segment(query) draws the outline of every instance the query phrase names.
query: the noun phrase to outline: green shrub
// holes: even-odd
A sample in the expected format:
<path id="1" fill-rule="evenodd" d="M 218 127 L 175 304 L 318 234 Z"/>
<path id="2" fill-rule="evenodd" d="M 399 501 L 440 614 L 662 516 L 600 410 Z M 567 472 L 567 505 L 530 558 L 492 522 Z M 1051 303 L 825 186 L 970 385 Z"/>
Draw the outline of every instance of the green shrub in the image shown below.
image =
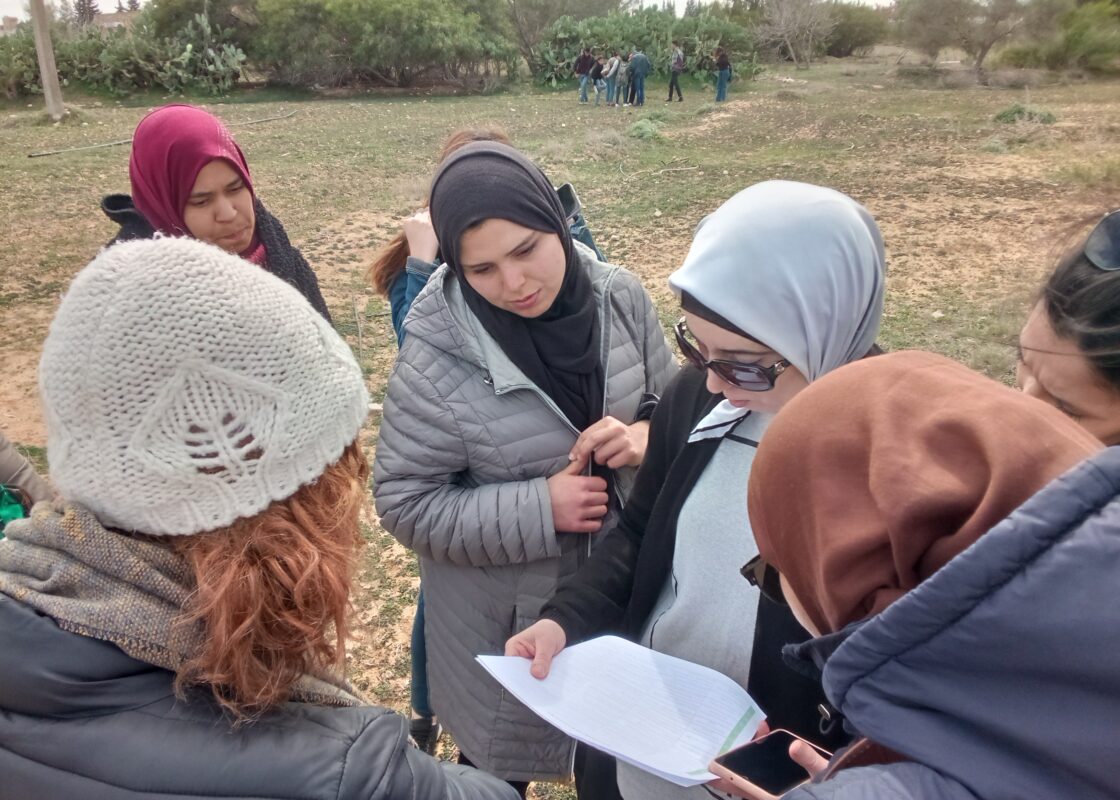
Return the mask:
<path id="1" fill-rule="evenodd" d="M 485 77 L 494 72 L 512 74 L 519 54 L 509 34 L 504 9 L 497 0 L 258 0 L 258 15 L 261 21 L 253 51 L 262 66 L 277 82 L 302 85 L 337 85 L 361 80 L 405 86 L 427 73 L 454 78 L 475 75 Z"/>
<path id="2" fill-rule="evenodd" d="M 150 89 L 161 89 L 175 94 L 187 91 L 220 94 L 230 91 L 240 77 L 245 54 L 229 42 L 225 30 L 212 27 L 205 15 L 198 15 L 172 37 L 159 37 L 143 17 L 131 31 L 120 29 L 107 30 L 92 26 L 74 30 L 59 26 L 54 33 L 55 58 L 60 80 L 64 85 L 77 84 L 119 95 Z M 39 74 L 33 38 L 28 31 L 22 31 L 0 40 L 0 80 L 8 96 L 40 92 Z"/>
<path id="3" fill-rule="evenodd" d="M 0 37 L 0 90 L 9 99 L 40 92 L 38 63 L 33 36 L 26 26 L 22 26 L 15 34 L 5 37 Z"/>
<path id="4" fill-rule="evenodd" d="M 1063 17 L 1059 33 L 1046 40 L 1017 44 L 1004 49 L 998 56 L 998 63 L 1004 66 L 1019 68 L 1044 68 L 1055 70 L 1075 68 L 1096 72 L 1120 72 L 1120 9 L 1114 3 L 1097 1 L 1078 7 Z"/>
<path id="5" fill-rule="evenodd" d="M 633 123 L 627 130 L 627 135 L 633 138 L 645 141 L 652 141 L 662 138 L 659 129 L 659 125 L 651 119 L 640 119 Z"/>
<path id="6" fill-rule="evenodd" d="M 833 0 L 828 4 L 836 24 L 823 44 L 827 55 L 840 58 L 866 54 L 875 45 L 883 41 L 887 35 L 888 19 L 881 9 L 837 0 Z"/>
<path id="7" fill-rule="evenodd" d="M 1013 124 L 1020 121 L 1033 122 L 1046 125 L 1053 124 L 1057 118 L 1050 112 L 1038 110 L 1016 103 L 995 115 L 995 121 L 1006 124 Z"/>

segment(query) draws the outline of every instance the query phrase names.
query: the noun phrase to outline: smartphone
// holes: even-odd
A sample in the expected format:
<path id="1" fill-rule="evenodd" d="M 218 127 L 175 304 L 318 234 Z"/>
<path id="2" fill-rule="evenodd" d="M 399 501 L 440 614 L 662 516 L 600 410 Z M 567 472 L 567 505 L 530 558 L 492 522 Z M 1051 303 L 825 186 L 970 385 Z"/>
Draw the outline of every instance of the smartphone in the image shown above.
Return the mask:
<path id="1" fill-rule="evenodd" d="M 561 200 L 562 208 L 570 225 L 581 212 L 581 204 L 573 186 L 569 182 L 555 188 Z"/>
<path id="2" fill-rule="evenodd" d="M 727 752 L 713 760 L 709 766 L 709 771 L 728 781 L 752 800 L 777 800 L 782 795 L 808 779 L 807 771 L 789 757 L 789 746 L 796 741 L 804 741 L 825 758 L 830 758 L 831 754 L 786 730 L 778 729 L 745 745 Z"/>

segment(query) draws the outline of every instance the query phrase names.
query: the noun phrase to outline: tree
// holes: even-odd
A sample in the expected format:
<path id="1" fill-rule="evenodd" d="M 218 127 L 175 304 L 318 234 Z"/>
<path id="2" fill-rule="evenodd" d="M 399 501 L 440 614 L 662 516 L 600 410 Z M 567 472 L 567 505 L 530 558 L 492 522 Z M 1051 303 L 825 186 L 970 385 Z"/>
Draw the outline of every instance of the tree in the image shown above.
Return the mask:
<path id="1" fill-rule="evenodd" d="M 987 2 L 973 2 L 968 14 L 962 19 L 959 34 L 961 47 L 972 58 L 978 81 L 982 84 L 987 82 L 983 67 L 984 60 L 995 45 L 1008 39 L 1023 27 L 1027 20 L 1030 3 L 1025 0 L 987 0 Z"/>
<path id="2" fill-rule="evenodd" d="M 767 0 L 762 9 L 762 19 L 757 28 L 759 40 L 777 46 L 790 57 L 798 68 L 807 68 L 815 52 L 833 29 L 835 21 L 827 4 L 819 0 Z"/>
<path id="3" fill-rule="evenodd" d="M 622 0 L 506 0 L 510 19 L 518 48 L 532 70 L 536 72 L 540 66 L 537 47 L 545 30 L 562 17 L 569 16 L 579 19 L 601 16 L 620 9 Z"/>
<path id="4" fill-rule="evenodd" d="M 127 5 L 127 11 L 140 11 L 140 5 L 139 0 L 128 0 Z"/>
<path id="5" fill-rule="evenodd" d="M 972 58 L 978 81 L 985 84 L 984 62 L 993 48 L 1026 30 L 1036 37 L 1047 31 L 1053 30 L 1066 5 L 1060 0 L 899 0 L 900 31 L 903 39 L 935 61 L 942 47 L 959 46 Z"/>
<path id="6" fill-rule="evenodd" d="M 830 8 L 836 23 L 825 44 L 827 54 L 834 57 L 844 58 L 856 54 L 862 54 L 886 38 L 888 21 L 885 10 L 839 0 L 831 0 Z"/>
<path id="7" fill-rule="evenodd" d="M 100 11 L 96 0 L 75 0 L 73 8 L 75 19 L 78 25 L 83 26 L 91 24 Z"/>
<path id="8" fill-rule="evenodd" d="M 72 5 L 69 0 L 61 0 L 52 8 L 48 7 L 48 12 L 53 10 L 54 16 L 56 20 L 64 25 L 69 26 L 75 25 L 76 21 Z"/>
<path id="9" fill-rule="evenodd" d="M 122 0 L 117 0 L 116 13 L 124 13 L 126 9 L 123 4 Z"/>
<path id="10" fill-rule="evenodd" d="M 935 65 L 941 50 L 960 43 L 960 31 L 971 10 L 972 0 L 898 0 L 897 17 L 899 34 L 904 43 L 926 56 L 931 66 Z"/>

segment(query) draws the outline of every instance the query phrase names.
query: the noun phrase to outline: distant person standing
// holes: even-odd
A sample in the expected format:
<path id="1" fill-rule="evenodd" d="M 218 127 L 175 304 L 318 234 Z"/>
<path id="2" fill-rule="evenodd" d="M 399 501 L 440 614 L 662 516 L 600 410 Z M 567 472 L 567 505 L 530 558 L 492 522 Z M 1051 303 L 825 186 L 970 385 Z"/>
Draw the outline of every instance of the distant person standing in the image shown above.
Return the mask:
<path id="1" fill-rule="evenodd" d="M 584 47 L 580 55 L 576 60 L 574 68 L 575 73 L 579 80 L 579 103 L 587 103 L 589 99 L 588 96 L 587 85 L 590 78 L 590 72 L 595 63 L 595 60 L 591 53 L 590 48 Z"/>
<path id="2" fill-rule="evenodd" d="M 641 50 L 636 48 L 631 56 L 630 63 L 631 87 L 630 91 L 631 103 L 636 106 L 644 106 L 644 80 L 652 71 L 652 64 L 650 60 Z"/>
<path id="3" fill-rule="evenodd" d="M 603 75 L 605 67 L 605 60 L 603 56 L 598 56 L 589 74 L 590 80 L 594 88 L 595 98 L 594 106 L 598 107 L 600 103 L 601 95 L 606 92 L 606 84 Z"/>
<path id="4" fill-rule="evenodd" d="M 716 63 L 718 73 L 715 102 L 724 102 L 727 98 L 728 85 L 731 78 L 732 70 L 729 58 L 724 48 L 717 46 L 713 53 Z"/>
<path id="5" fill-rule="evenodd" d="M 685 58 L 679 42 L 673 40 L 672 45 L 673 49 L 670 62 L 670 79 L 668 95 L 666 102 L 672 102 L 674 90 L 676 91 L 678 102 L 683 101 L 679 82 L 680 76 L 684 69 L 685 65 Z"/>
<path id="6" fill-rule="evenodd" d="M 621 59 L 617 50 L 614 50 L 603 71 L 603 78 L 606 85 L 607 101 L 607 106 L 612 107 L 616 105 L 617 95 L 617 79 L 620 68 Z"/>
<path id="7" fill-rule="evenodd" d="M 631 88 L 630 71 L 630 54 L 627 53 L 619 57 L 619 67 L 617 77 L 617 83 L 618 87 L 616 97 L 616 105 L 623 107 L 631 105 L 630 92 Z"/>

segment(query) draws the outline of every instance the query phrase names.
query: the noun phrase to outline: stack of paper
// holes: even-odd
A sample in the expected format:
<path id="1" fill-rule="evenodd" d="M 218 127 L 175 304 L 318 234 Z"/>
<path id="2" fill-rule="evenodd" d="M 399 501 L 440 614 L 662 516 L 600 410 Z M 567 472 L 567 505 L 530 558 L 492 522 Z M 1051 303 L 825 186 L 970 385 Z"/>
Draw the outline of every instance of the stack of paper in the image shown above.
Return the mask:
<path id="1" fill-rule="evenodd" d="M 751 740 L 766 715 L 740 686 L 720 672 L 645 648 L 619 637 L 596 638 L 565 649 L 553 660 L 548 678 L 539 681 L 530 674 L 531 661 L 520 657 L 478 656 L 478 660 L 506 689 L 546 721 L 576 739 L 677 785 L 690 786 L 716 779 L 706 768 L 714 757 Z"/>

